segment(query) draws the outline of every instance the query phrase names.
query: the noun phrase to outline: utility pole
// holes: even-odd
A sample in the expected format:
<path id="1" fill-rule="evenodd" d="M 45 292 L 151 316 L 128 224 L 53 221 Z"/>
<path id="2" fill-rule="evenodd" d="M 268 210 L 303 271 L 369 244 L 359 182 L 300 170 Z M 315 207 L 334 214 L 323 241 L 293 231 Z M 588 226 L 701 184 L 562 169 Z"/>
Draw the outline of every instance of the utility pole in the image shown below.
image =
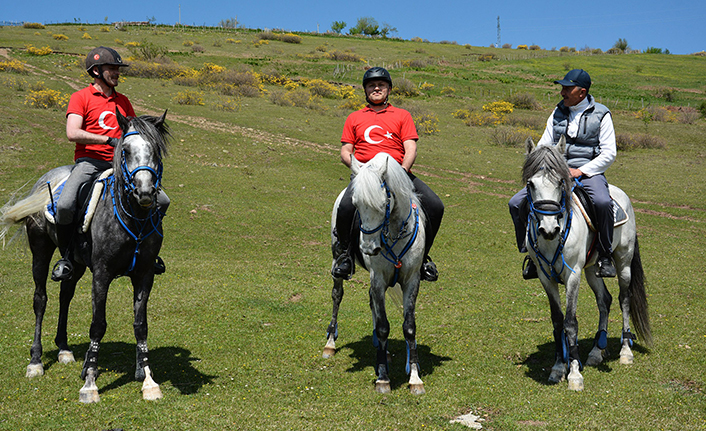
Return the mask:
<path id="1" fill-rule="evenodd" d="M 498 16 L 497 19 L 497 43 L 496 47 L 499 48 L 501 47 L 501 37 L 500 20 L 500 16 Z"/>
<path id="2" fill-rule="evenodd" d="M 181 25 L 181 6 L 179 3 L 178 9 L 179 13 L 179 17 L 178 24 Z"/>

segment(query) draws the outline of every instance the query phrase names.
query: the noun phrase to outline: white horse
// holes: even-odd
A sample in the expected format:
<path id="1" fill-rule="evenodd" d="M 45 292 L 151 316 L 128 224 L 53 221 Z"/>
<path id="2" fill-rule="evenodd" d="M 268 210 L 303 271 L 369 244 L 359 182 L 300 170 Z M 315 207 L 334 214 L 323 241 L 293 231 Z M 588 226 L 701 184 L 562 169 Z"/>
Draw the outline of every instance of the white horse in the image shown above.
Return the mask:
<path id="1" fill-rule="evenodd" d="M 577 334 L 578 330 L 576 312 L 581 273 L 584 267 L 587 281 L 595 295 L 599 311 L 598 331 L 586 364 L 592 366 L 600 365 L 606 352 L 608 316 L 612 299 L 602 279 L 596 276 L 594 267 L 597 257 L 592 251 L 595 234 L 581 213 L 579 206 L 572 198 L 572 180 L 564 157 L 565 141 L 563 136 L 557 145 L 536 147 L 530 138 L 526 144 L 527 156 L 523 169 L 523 181 L 526 181 L 530 211 L 528 224 L 527 243 L 530 256 L 537 266 L 540 279 L 549 298 L 556 348 L 556 360 L 549 377 L 550 382 L 557 383 L 567 378 L 569 390 L 583 390 L 582 365 L 579 358 Z M 619 299 L 623 320 L 620 357 L 620 364 L 631 364 L 634 358 L 631 349 L 635 337 L 630 330 L 630 317 L 637 335 L 649 346 L 652 342 L 644 280 L 644 274 L 639 253 L 634 213 L 630 200 L 621 189 L 610 184 L 609 189 L 614 202 L 622 208 L 627 216 L 627 221 L 614 228 L 613 253 L 620 290 Z M 562 314 L 558 284 L 566 285 L 566 315 Z"/>
<path id="2" fill-rule="evenodd" d="M 374 324 L 373 343 L 377 350 L 376 371 L 377 377 L 376 390 L 381 393 L 391 392 L 388 371 L 388 357 L 387 350 L 390 328 L 385 309 L 385 293 L 388 287 L 401 286 L 404 318 L 403 331 L 407 346 L 407 357 L 406 370 L 409 375 L 409 389 L 414 394 L 421 394 L 425 392 L 419 369 L 416 340 L 415 305 L 420 283 L 420 268 L 423 262 L 425 238 L 425 223 L 424 214 L 412 183 L 404 169 L 387 153 L 380 153 L 364 165 L 352 157 L 352 172 L 355 177 L 350 185 L 353 189 L 352 199 L 360 217 L 360 253 L 356 253 L 356 261 L 370 272 L 370 305 Z M 326 359 L 335 353 L 335 343 L 338 333 L 337 316 L 343 293 L 343 279 L 335 278 L 332 292 L 333 308 L 332 319 L 327 331 L 327 343 L 322 354 Z M 337 241 L 334 233 L 337 211 L 345 189 L 338 197 L 334 205 L 332 217 L 332 245 L 334 266 L 339 252 L 333 244 Z"/>

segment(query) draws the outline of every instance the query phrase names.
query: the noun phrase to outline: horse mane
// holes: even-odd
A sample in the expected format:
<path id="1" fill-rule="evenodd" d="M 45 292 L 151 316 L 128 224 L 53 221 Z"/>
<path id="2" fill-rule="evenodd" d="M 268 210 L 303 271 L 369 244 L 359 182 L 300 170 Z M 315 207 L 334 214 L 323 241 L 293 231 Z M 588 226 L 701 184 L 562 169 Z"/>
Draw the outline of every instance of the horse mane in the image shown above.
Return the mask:
<path id="1" fill-rule="evenodd" d="M 562 153 L 553 145 L 539 145 L 527 155 L 522 171 L 522 181 L 526 184 L 530 178 L 540 171 L 543 170 L 556 177 L 557 181 L 563 181 L 563 186 L 568 197 L 571 194 L 572 180 L 568 165 Z"/>
<path id="2" fill-rule="evenodd" d="M 160 117 L 148 115 L 141 115 L 143 116 L 129 118 L 129 126 L 132 126 L 142 136 L 144 140 L 152 145 L 155 152 L 160 158 L 167 155 L 168 151 L 168 141 L 171 137 L 170 129 L 166 122 L 160 121 Z M 114 161 L 114 168 L 119 170 L 119 161 L 122 157 L 122 151 L 123 139 L 120 139 L 118 145 L 116 145 Z"/>
<path id="3" fill-rule="evenodd" d="M 357 192 L 361 202 L 367 206 L 384 210 L 386 199 L 385 190 L 381 186 L 383 179 L 387 184 L 388 188 L 396 195 L 396 199 L 400 202 L 411 201 L 419 206 L 419 198 L 415 192 L 413 184 L 405 170 L 387 153 L 379 153 L 361 168 L 359 174 L 353 179 L 352 186 L 355 194 Z M 382 171 L 382 178 L 380 174 Z"/>

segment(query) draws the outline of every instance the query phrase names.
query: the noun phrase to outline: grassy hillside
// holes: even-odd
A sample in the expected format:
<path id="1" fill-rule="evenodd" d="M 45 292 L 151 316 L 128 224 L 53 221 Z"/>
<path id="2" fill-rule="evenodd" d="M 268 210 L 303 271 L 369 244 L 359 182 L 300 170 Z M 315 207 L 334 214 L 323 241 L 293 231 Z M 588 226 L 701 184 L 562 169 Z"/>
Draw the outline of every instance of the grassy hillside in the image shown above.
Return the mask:
<path id="1" fill-rule="evenodd" d="M 46 376 L 31 380 L 24 378 L 34 324 L 29 250 L 13 245 L 0 253 L 0 333 L 6 349 L 0 363 L 4 391 L 0 411 L 0 429 L 391 429 L 463 429 L 448 420 L 469 411 L 485 418 L 484 429 L 704 429 L 705 423 L 706 283 L 703 260 L 706 231 L 704 119 L 695 112 L 706 94 L 706 57 L 665 55 L 606 55 L 494 49 L 418 42 L 298 34 L 286 37 L 247 30 L 230 31 L 164 27 L 101 31 L 103 26 L 58 25 L 39 29 L 0 27 L 1 66 L 0 77 L 0 200 L 7 201 L 15 190 L 55 166 L 70 163 L 74 148 L 66 141 L 63 98 L 89 82 L 81 66 L 88 50 L 97 45 L 114 46 L 132 66 L 118 90 L 129 96 L 138 114 L 168 112 L 175 139 L 165 162 L 164 183 L 171 200 L 162 254 L 169 268 L 156 281 L 149 307 L 151 361 L 166 398 L 154 403 L 141 402 L 138 383 L 131 381 L 134 367 L 131 292 L 127 279 L 115 280 L 108 299 L 109 327 L 101 348 L 100 404 L 86 407 L 77 403 L 81 362 L 66 366 L 56 363 L 57 350 L 51 343 L 56 322 L 58 289 L 53 285 L 44 328 Z M 540 283 L 523 281 L 506 202 L 520 186 L 521 139 L 539 134 L 559 94 L 555 81 L 572 68 L 585 68 L 593 78 L 592 95 L 610 107 L 624 146 L 637 139 L 648 147 L 621 150 L 607 177 L 633 198 L 646 274 L 655 346 L 650 350 L 638 346 L 634 366 L 624 367 L 617 362 L 620 317 L 616 300 L 610 320 L 609 359 L 602 367 L 585 369 L 586 390 L 569 394 L 565 384 L 546 385 L 554 353 L 548 304 Z M 393 393 L 386 396 L 375 394 L 367 273 L 361 270 L 347 284 L 340 317 L 339 351 L 331 361 L 320 358 L 330 315 L 330 206 L 350 175 L 337 156 L 344 118 L 363 99 L 359 83 L 366 64 L 388 66 L 397 87 L 418 95 L 395 94 L 392 103 L 409 109 L 427 133 L 422 133 L 415 171 L 444 199 L 447 213 L 432 254 L 440 269 L 440 281 L 422 285 L 417 308 L 421 367 L 428 394 L 413 398 L 406 389 L 401 314 L 390 311 Z M 90 277 L 80 281 L 69 322 L 69 341 L 79 359 L 86 353 L 90 320 Z M 598 315 L 590 289 L 582 290 L 578 312 L 580 345 L 584 357 L 591 347 Z M 504 100 L 527 101 L 536 106 L 494 118 L 482 106 Z M 46 109 L 32 107 L 31 99 L 39 92 L 60 104 Z M 166 53 L 153 60 L 137 59 L 140 49 Z M 32 55 L 26 46 L 50 47 L 53 54 Z M 606 283 L 617 300 L 617 282 Z"/>

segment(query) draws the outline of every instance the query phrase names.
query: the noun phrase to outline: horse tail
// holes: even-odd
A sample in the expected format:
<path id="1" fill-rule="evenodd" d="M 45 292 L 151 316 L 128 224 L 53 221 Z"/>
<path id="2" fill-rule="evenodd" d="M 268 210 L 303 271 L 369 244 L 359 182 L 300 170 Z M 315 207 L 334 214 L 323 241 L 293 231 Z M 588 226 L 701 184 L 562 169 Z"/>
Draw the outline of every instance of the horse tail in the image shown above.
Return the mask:
<path id="1" fill-rule="evenodd" d="M 646 345 L 651 347 L 653 344 L 653 340 L 650 327 L 647 298 L 645 287 L 645 277 L 639 251 L 638 239 L 636 235 L 633 256 L 631 263 L 631 281 L 629 286 L 630 298 L 630 316 L 633 324 L 633 328 L 638 336 L 644 341 Z"/>
<path id="2" fill-rule="evenodd" d="M 18 201 L 14 202 L 13 198 L 0 209 L 0 242 L 5 246 L 6 237 L 10 229 L 16 224 L 23 222 L 27 217 L 44 210 L 51 200 L 47 188 L 47 184 L 43 184 L 38 187 L 28 196 Z M 18 190 L 13 195 L 13 197 L 20 191 Z"/>

